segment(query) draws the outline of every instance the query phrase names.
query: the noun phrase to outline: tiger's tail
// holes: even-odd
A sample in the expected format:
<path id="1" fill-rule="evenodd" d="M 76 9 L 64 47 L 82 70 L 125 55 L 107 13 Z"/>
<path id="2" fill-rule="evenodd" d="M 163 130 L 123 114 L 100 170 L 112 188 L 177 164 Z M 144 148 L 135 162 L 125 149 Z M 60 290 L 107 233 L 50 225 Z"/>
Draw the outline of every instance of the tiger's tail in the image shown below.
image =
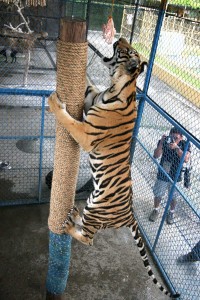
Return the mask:
<path id="1" fill-rule="evenodd" d="M 152 280 L 154 284 L 156 284 L 159 289 L 166 295 L 167 295 L 171 298 L 175 298 L 175 299 L 180 297 L 180 294 L 177 293 L 173 295 L 162 286 L 157 280 L 153 272 L 148 259 L 146 252 L 145 246 L 140 234 L 137 221 L 135 220 L 133 224 L 129 225 L 129 227 L 139 250 L 142 260 L 144 265 L 147 270 L 148 274 Z"/>

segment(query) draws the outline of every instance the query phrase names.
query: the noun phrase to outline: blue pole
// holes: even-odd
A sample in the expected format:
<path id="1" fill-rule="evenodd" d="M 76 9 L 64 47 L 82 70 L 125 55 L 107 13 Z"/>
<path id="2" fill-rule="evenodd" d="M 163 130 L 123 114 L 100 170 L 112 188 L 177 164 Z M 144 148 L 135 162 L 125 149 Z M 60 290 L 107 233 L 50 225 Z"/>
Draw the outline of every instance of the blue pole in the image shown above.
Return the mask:
<path id="1" fill-rule="evenodd" d="M 45 96 L 43 96 L 42 99 L 42 105 L 41 120 L 40 137 L 40 151 L 39 168 L 39 187 L 38 196 L 39 202 L 41 201 L 42 191 L 42 172 L 43 156 L 43 150 L 44 134 L 44 126 L 45 110 Z"/>
<path id="2" fill-rule="evenodd" d="M 135 11 L 133 20 L 131 32 L 130 39 L 130 45 L 132 43 L 133 39 L 133 35 L 136 22 L 138 12 L 139 6 L 139 4 L 140 0 L 136 0 L 135 7 Z"/>
<path id="3" fill-rule="evenodd" d="M 194 205 L 189 198 L 188 195 L 183 192 L 179 187 L 180 186 L 176 186 L 176 189 L 191 209 L 195 215 L 199 218 L 200 218 L 200 214 L 196 209 Z M 157 167 L 161 169 L 164 174 L 169 180 L 169 181 L 173 182 L 169 175 L 166 172 L 160 165 L 157 161 L 152 155 L 145 147 L 137 137 L 137 141 L 150 158 L 157 166 Z M 191 139 L 188 139 L 188 143 L 190 140 Z"/>
<path id="4" fill-rule="evenodd" d="M 163 20 L 164 18 L 167 0 L 162 0 L 160 8 L 157 22 L 153 41 L 149 60 L 147 72 L 143 89 L 143 97 L 141 97 L 139 102 L 138 109 L 138 114 L 136 122 L 134 128 L 133 133 L 133 137 L 131 145 L 130 160 L 132 164 L 132 162 L 136 144 L 136 138 L 138 135 L 139 130 L 142 118 L 144 108 L 148 90 L 150 80 L 152 72 L 154 62 L 159 38 Z"/>
<path id="5" fill-rule="evenodd" d="M 181 125 L 167 113 L 160 107 L 155 103 L 147 96 L 146 95 L 146 100 L 150 106 L 151 106 L 168 121 L 174 126 L 178 128 L 186 138 L 190 140 L 198 149 L 199 147 L 200 141 L 195 137 L 188 132 L 184 127 L 180 126 Z"/>
<path id="6" fill-rule="evenodd" d="M 175 288 L 169 277 L 165 271 L 165 269 L 161 263 L 159 259 L 155 253 L 152 248 L 152 246 L 149 240 L 147 235 L 146 234 L 145 229 L 144 231 L 140 223 L 138 222 L 139 229 L 142 235 L 145 239 L 146 244 L 151 253 L 151 255 L 154 259 L 155 260 L 158 267 L 159 267 L 159 271 L 160 271 L 169 289 L 172 294 L 175 294 L 176 292 Z"/>
<path id="7" fill-rule="evenodd" d="M 142 119 L 143 112 L 145 103 L 145 97 L 141 97 L 143 98 L 140 98 L 138 108 L 137 115 L 137 119 L 135 123 L 135 126 L 134 126 L 132 139 L 130 153 L 130 163 L 132 164 L 135 148 L 136 144 L 136 140 L 138 135 L 139 130 L 141 121 Z"/>
<path id="8" fill-rule="evenodd" d="M 145 95 L 147 95 L 149 84 L 152 72 L 154 62 L 158 44 L 159 39 L 163 21 L 165 13 L 166 6 L 167 0 L 162 0 L 158 16 L 157 24 L 156 25 L 155 32 L 152 45 L 151 51 L 149 59 L 147 72 L 145 80 L 144 87 L 143 92 L 144 90 Z"/>
<path id="9" fill-rule="evenodd" d="M 0 88 L 0 94 L 13 95 L 28 95 L 33 96 L 34 94 L 34 96 L 38 95 L 39 96 L 43 95 L 47 97 L 49 97 L 49 95 L 54 91 L 52 90 L 33 90 L 13 88 L 14 89 L 6 88 Z"/>
<path id="10" fill-rule="evenodd" d="M 64 234 L 57 234 L 50 231 L 49 234 L 49 256 L 48 269 L 46 283 L 46 291 L 53 295 L 61 295 L 64 293 L 69 273 L 70 260 L 71 252 L 71 241 L 72 239 L 70 235 Z"/>
<path id="11" fill-rule="evenodd" d="M 181 171 L 183 164 L 186 153 L 188 148 L 189 142 L 189 140 L 187 140 L 186 145 L 180 160 L 179 166 L 176 173 L 168 198 L 168 199 L 163 216 L 157 233 L 154 244 L 152 249 L 153 251 L 154 252 L 163 226 L 168 210 L 173 197 L 174 190 L 176 187 L 177 180 Z"/>

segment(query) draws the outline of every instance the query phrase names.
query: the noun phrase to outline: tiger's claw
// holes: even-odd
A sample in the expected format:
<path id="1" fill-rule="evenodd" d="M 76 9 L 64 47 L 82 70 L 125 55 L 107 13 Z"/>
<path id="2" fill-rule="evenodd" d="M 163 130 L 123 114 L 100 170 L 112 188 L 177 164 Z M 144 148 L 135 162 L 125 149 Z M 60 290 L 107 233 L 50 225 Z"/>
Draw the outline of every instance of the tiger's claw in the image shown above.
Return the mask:
<path id="1" fill-rule="evenodd" d="M 75 224 L 74 223 L 71 217 L 70 216 L 69 214 L 68 216 L 62 225 L 63 228 L 65 232 L 68 232 L 70 228 L 74 227 Z"/>
<path id="2" fill-rule="evenodd" d="M 75 217 L 79 215 L 79 211 L 77 207 L 76 206 L 72 206 L 74 207 L 70 210 L 70 214 L 74 216 Z"/>
<path id="3" fill-rule="evenodd" d="M 61 109 L 62 109 L 66 110 L 66 106 L 64 102 L 63 104 L 59 99 L 56 92 L 54 92 L 49 96 L 48 100 L 49 108 L 49 110 L 47 111 L 55 113 L 57 111 Z"/>
<path id="4" fill-rule="evenodd" d="M 74 205 L 70 211 L 69 210 L 68 216 L 70 216 L 71 220 L 76 224 L 80 226 L 82 226 L 82 219 L 80 215 L 79 216 L 79 211 L 77 207 L 75 206 Z"/>

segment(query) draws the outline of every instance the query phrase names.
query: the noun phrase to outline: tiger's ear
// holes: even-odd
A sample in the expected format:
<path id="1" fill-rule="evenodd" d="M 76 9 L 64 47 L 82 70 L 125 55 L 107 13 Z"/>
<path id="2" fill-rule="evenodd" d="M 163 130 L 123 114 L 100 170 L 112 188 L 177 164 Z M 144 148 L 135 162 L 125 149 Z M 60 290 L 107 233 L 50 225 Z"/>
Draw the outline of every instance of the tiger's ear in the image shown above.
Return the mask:
<path id="1" fill-rule="evenodd" d="M 144 73 L 145 66 L 148 66 L 148 63 L 145 61 L 141 63 L 140 66 L 140 73 L 139 73 L 140 75 L 143 71 Z"/>

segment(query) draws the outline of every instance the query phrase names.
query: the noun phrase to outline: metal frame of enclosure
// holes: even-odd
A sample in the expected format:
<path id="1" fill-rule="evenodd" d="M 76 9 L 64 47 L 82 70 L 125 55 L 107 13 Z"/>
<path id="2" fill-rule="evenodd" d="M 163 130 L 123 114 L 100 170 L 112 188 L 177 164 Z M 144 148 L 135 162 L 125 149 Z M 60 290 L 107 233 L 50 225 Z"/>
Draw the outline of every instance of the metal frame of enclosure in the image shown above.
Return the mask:
<path id="1" fill-rule="evenodd" d="M 183 24 L 184 20 L 166 11 L 166 1 L 148 1 L 131 1 L 116 1 L 113 12 L 113 19 L 118 18 L 116 27 L 117 31 L 116 38 L 122 35 L 126 37 L 141 54 L 142 58 L 148 61 L 147 71 L 138 80 L 137 100 L 138 104 L 138 115 L 133 134 L 133 141 L 131 149 L 134 211 L 139 223 L 140 229 L 145 239 L 149 249 L 171 291 L 181 293 L 181 299 L 190 300 L 198 300 L 200 293 L 200 262 L 182 264 L 178 262 L 178 257 L 190 251 L 200 239 L 200 203 L 199 199 L 200 189 L 200 127 L 199 123 L 200 109 L 199 85 L 200 79 L 200 25 L 197 19 L 187 19 L 188 27 L 186 31 L 180 29 L 178 25 L 169 28 L 169 21 L 173 19 L 173 24 Z M 49 33 L 48 39 L 41 39 L 36 42 L 31 50 L 31 60 L 29 68 L 27 85 L 23 87 L 23 79 L 26 62 L 26 52 L 21 43 L 17 43 L 17 63 L 11 63 L 9 56 L 13 41 L 0 33 L 0 50 L 4 48 L 8 49 L 8 62 L 4 62 L 4 56 L 0 57 L 0 161 L 10 161 L 11 169 L 0 171 L 0 206 L 40 203 L 48 202 L 50 197 L 50 191 L 46 183 L 46 176 L 53 168 L 54 143 L 55 139 L 55 118 L 47 112 L 47 98 L 52 91 L 56 89 L 56 42 L 59 32 L 59 21 L 62 16 L 69 16 L 80 17 L 87 20 L 88 40 L 88 76 L 100 90 L 107 87 L 108 72 L 101 64 L 101 55 L 109 56 L 112 52 L 112 45 L 106 44 L 102 37 L 101 24 L 106 23 L 111 7 L 111 1 L 59 1 L 60 5 L 53 17 L 53 8 L 57 0 L 47 1 L 48 7 L 35 9 L 27 8 L 26 13 L 31 16 L 32 23 L 41 19 L 38 31 L 44 30 Z M 153 207 L 153 188 L 157 172 L 160 167 L 159 160 L 153 159 L 153 152 L 159 140 L 163 134 L 168 134 L 172 125 L 180 129 L 186 142 L 186 148 L 180 161 L 174 181 L 166 174 L 171 182 L 171 188 L 169 194 L 164 197 L 161 203 L 161 211 L 158 222 L 153 223 L 149 221 L 149 215 Z M 183 169 L 184 156 L 190 144 L 191 148 L 192 167 L 191 172 L 191 188 L 186 188 L 177 180 Z M 82 189 L 90 179 L 88 156 L 82 151 L 77 190 Z M 166 216 L 175 191 L 179 193 L 175 215 L 175 222 L 171 225 L 166 224 Z M 16 22 L 16 14 L 14 10 L 2 11 L 0 6 L 0 13 L 5 23 L 10 18 Z M 96 12 L 102 9 L 101 19 L 95 20 Z M 87 196 L 88 190 L 81 195 L 77 193 L 77 198 Z M 190 40 L 185 32 L 191 29 Z M 49 23 L 50 18 L 54 23 L 54 30 Z M 168 26 L 164 27 L 167 18 Z"/>

